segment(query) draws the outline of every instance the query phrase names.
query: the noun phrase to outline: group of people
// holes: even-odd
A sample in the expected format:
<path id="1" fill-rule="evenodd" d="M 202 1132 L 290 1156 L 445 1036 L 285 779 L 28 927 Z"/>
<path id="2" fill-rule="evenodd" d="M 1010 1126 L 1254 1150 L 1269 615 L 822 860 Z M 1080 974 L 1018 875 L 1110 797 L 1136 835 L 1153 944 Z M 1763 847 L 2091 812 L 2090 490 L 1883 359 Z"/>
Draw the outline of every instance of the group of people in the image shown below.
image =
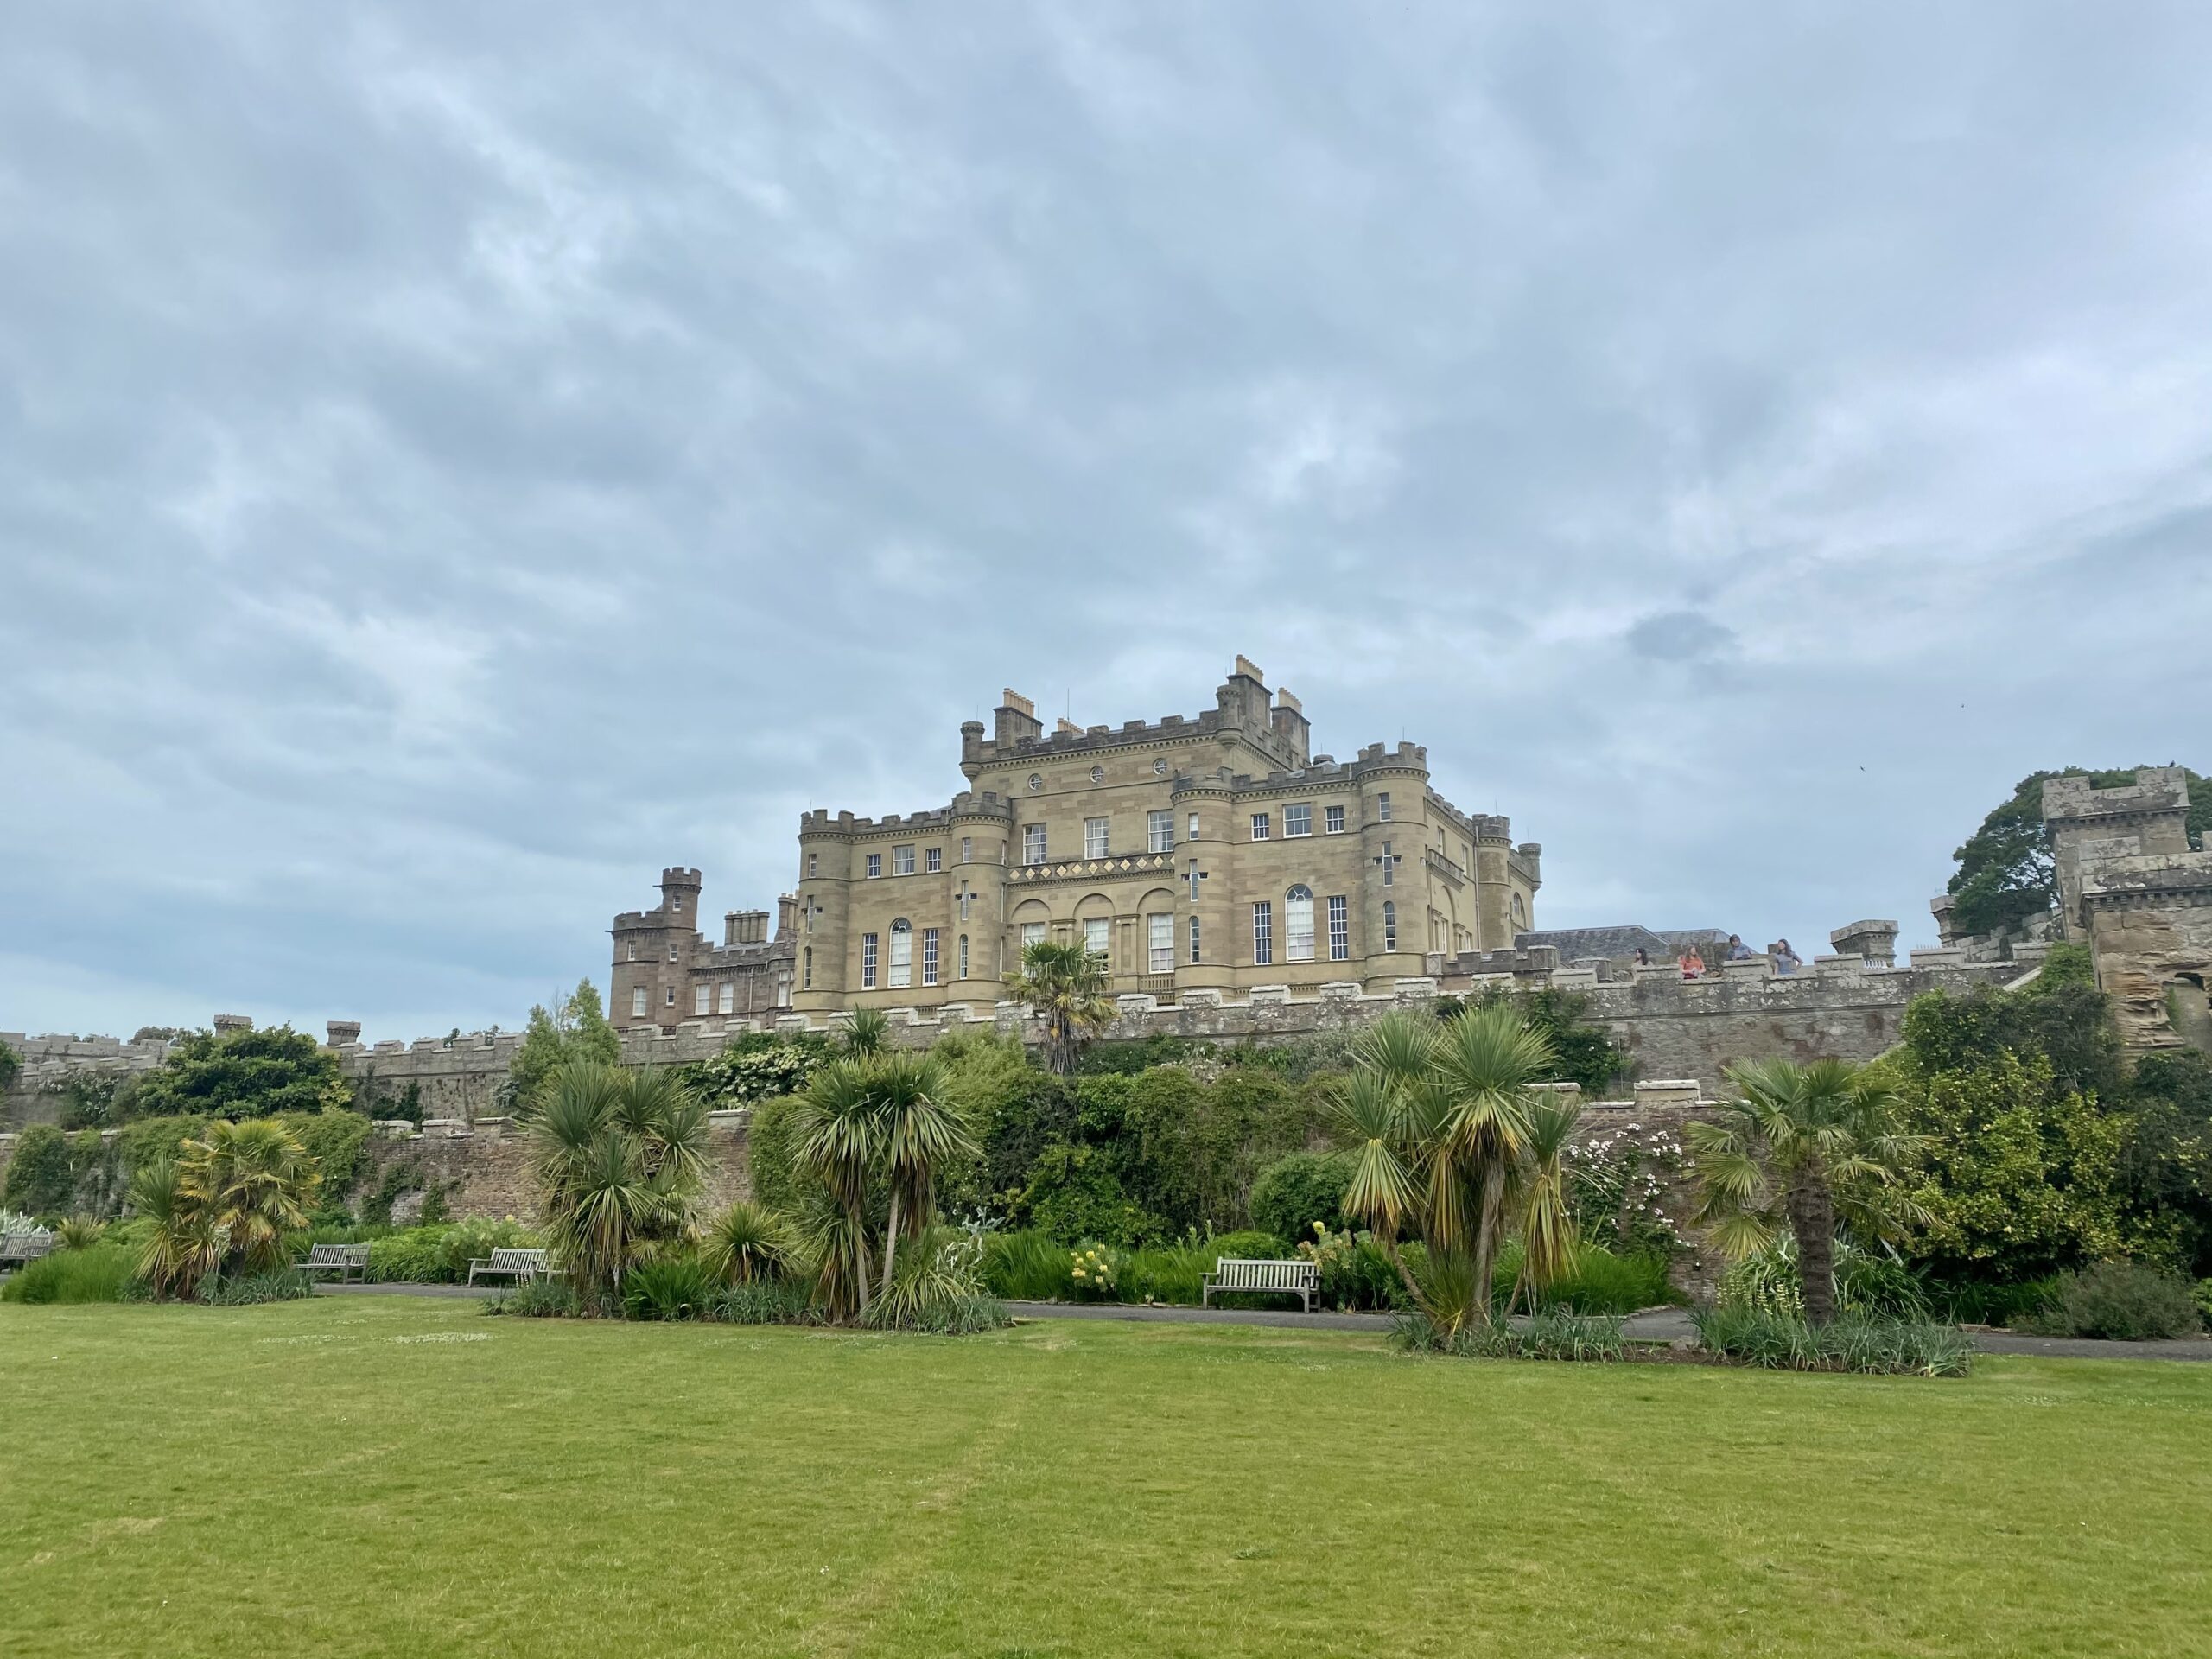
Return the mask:
<path id="1" fill-rule="evenodd" d="M 1677 964 L 1683 980 L 1694 980 L 1708 976 L 1714 970 L 1708 966 L 1702 950 L 1695 944 L 1686 945 L 1678 957 Z M 1794 975 L 1803 964 L 1785 938 L 1769 946 L 1766 952 L 1777 976 Z M 1729 935 L 1725 949 L 1725 961 L 1751 960 L 1759 954 L 1751 950 L 1738 935 Z M 1635 961 L 1640 965 L 1649 965 L 1648 950 L 1640 947 L 1635 952 Z"/>

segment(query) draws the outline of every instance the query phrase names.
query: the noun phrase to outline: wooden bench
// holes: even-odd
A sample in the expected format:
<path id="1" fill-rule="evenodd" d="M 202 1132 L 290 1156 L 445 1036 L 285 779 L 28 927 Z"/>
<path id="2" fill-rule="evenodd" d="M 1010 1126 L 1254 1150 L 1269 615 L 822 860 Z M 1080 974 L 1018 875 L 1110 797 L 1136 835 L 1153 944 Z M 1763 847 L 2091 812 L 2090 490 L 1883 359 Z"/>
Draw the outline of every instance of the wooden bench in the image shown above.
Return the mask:
<path id="1" fill-rule="evenodd" d="M 0 1266 L 12 1265 L 20 1268 L 50 1254 L 54 1249 L 54 1238 L 52 1231 L 41 1230 L 9 1235 L 0 1238 Z"/>
<path id="2" fill-rule="evenodd" d="M 1208 1304 L 1216 1293 L 1276 1293 L 1298 1295 L 1302 1300 L 1304 1312 L 1313 1313 L 1319 1291 L 1317 1263 L 1308 1260 L 1218 1258 L 1214 1272 L 1205 1274 L 1202 1285 L 1202 1306 Z"/>
<path id="3" fill-rule="evenodd" d="M 553 1276 L 560 1271 L 548 1266 L 547 1252 L 542 1249 L 495 1248 L 489 1259 L 473 1259 L 470 1263 L 468 1283 L 474 1284 L 479 1276 L 514 1278 L 528 1282 L 539 1276 Z"/>
<path id="4" fill-rule="evenodd" d="M 365 1283 L 369 1265 L 370 1244 L 362 1243 L 331 1243 L 313 1245 L 307 1255 L 293 1257 L 296 1270 L 310 1274 L 325 1270 L 336 1272 L 340 1283 L 345 1282 L 349 1275 L 358 1274 L 362 1282 Z"/>

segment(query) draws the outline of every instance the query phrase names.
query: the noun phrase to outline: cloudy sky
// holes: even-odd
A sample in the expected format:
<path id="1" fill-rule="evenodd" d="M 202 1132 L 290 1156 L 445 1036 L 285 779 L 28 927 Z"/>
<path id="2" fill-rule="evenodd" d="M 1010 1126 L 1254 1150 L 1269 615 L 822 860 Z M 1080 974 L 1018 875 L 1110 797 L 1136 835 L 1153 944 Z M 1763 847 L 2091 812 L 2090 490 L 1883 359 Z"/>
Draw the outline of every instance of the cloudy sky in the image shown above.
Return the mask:
<path id="1" fill-rule="evenodd" d="M 1721 925 L 1810 950 L 1856 916 L 1896 916 L 1921 944 L 1955 844 L 2037 766 L 2212 759 L 2212 13 L 2200 4 L 1851 8 L 1308 3 L 379 7 L 103 5 L 18 7 L 0 61 L 0 1028 L 128 1032 L 141 1023 L 361 1017 L 373 1039 L 519 1022 L 531 1002 L 605 965 L 610 913 L 646 903 L 664 863 L 702 866 L 709 912 L 766 902 L 793 878 L 795 818 L 810 805 L 911 811 L 958 787 L 957 728 L 1012 685 L 1084 723 L 1200 710 L 1238 651 L 1302 696 L 1320 749 L 1420 740 L 1445 793 L 1547 847 L 1540 922 Z"/>

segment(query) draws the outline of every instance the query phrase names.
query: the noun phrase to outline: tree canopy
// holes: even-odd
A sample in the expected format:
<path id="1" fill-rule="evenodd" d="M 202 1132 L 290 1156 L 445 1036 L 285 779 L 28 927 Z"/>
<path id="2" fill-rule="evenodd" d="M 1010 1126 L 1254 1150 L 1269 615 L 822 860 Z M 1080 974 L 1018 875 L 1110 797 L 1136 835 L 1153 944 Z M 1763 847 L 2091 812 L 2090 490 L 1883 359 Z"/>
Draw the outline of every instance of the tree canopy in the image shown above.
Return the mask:
<path id="1" fill-rule="evenodd" d="M 159 1066 L 143 1076 L 130 1095 L 130 1116 L 194 1115 L 235 1119 L 265 1117 L 282 1112 L 315 1112 L 326 1107 L 349 1108 L 353 1099 L 334 1054 L 308 1036 L 285 1026 L 257 1030 L 194 1033 L 182 1039 Z"/>
<path id="2" fill-rule="evenodd" d="M 620 1038 L 605 1016 L 596 988 L 588 978 L 581 981 L 571 995 L 551 1010 L 540 1004 L 531 1008 L 523 1041 L 512 1061 L 506 1090 L 511 1104 L 524 1108 L 537 1103 L 553 1073 L 571 1061 L 611 1065 L 620 1061 Z"/>

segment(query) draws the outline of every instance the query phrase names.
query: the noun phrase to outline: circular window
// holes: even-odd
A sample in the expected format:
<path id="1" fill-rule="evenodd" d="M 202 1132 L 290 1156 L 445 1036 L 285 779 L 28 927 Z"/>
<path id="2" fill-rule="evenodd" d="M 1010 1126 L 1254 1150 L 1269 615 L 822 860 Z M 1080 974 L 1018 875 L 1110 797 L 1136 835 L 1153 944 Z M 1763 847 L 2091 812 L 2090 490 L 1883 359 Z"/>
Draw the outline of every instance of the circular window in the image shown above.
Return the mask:
<path id="1" fill-rule="evenodd" d="M 1042 780 L 1041 774 L 1033 772 L 1028 776 L 1027 787 L 1033 791 L 1041 789 Z"/>
<path id="2" fill-rule="evenodd" d="M 1155 775 L 1165 775 L 1168 769 L 1168 763 L 1165 758 L 1157 758 L 1153 764 L 1153 769 Z"/>
<path id="3" fill-rule="evenodd" d="M 1094 766 L 1090 773 L 1090 779 L 1095 784 L 1102 783 L 1104 776 L 1103 766 Z"/>

